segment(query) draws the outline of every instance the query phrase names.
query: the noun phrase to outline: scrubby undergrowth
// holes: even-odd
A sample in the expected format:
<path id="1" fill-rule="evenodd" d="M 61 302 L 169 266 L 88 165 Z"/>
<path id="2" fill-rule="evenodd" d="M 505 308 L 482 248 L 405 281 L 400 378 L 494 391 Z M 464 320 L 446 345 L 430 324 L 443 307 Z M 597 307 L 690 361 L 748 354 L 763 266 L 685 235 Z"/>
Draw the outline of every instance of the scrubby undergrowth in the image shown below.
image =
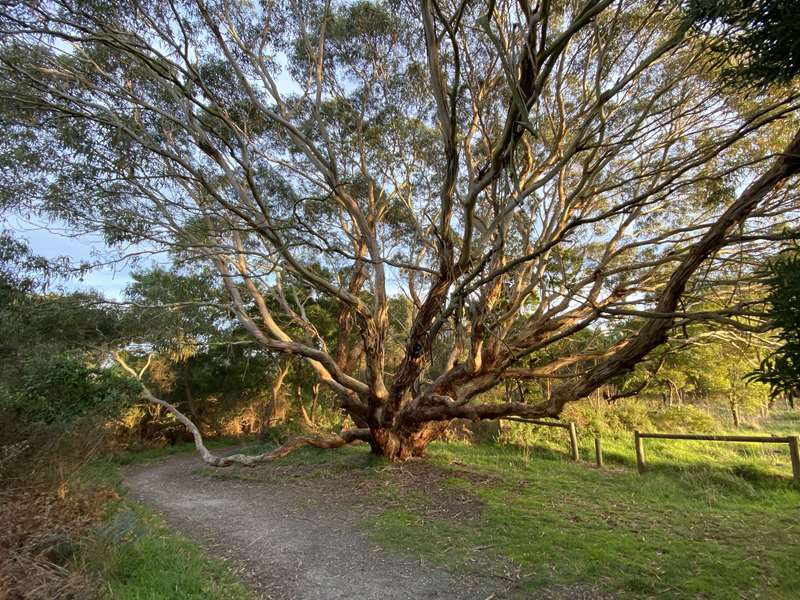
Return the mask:
<path id="1" fill-rule="evenodd" d="M 195 543 L 174 533 L 150 512 L 125 500 L 120 466 L 178 451 L 190 451 L 190 445 L 158 446 L 141 442 L 137 453 L 126 451 L 104 426 L 91 420 L 73 424 L 69 431 L 40 425 L 22 430 L 17 427 L 4 428 L 4 437 L 0 441 L 0 547 L 0 600 L 35 600 L 111 598 L 129 600 L 196 599 L 243 600 L 251 596 L 220 562 L 209 559 Z"/>

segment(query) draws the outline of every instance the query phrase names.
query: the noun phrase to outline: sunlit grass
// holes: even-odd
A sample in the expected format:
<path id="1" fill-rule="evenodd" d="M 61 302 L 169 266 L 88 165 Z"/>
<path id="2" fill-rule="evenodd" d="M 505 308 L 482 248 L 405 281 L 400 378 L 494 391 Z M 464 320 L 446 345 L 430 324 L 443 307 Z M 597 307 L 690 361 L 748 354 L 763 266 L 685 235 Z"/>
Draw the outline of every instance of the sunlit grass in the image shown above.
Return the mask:
<path id="1" fill-rule="evenodd" d="M 515 588 L 522 596 L 556 584 L 597 586 L 617 595 L 635 597 L 664 594 L 680 598 L 727 598 L 736 597 L 795 598 L 800 587 L 800 572 L 796 569 L 800 544 L 800 491 L 789 480 L 790 473 L 772 453 L 750 451 L 709 443 L 655 443 L 648 449 L 653 468 L 643 476 L 636 473 L 632 441 L 622 437 L 607 444 L 610 466 L 599 471 L 588 462 L 572 463 L 562 447 L 537 446 L 527 453 L 515 446 L 451 444 L 434 444 L 429 459 L 442 469 L 455 469 L 458 474 L 447 481 L 454 490 L 467 490 L 485 504 L 480 518 L 463 520 L 441 519 L 421 515 L 413 502 L 402 508 L 392 508 L 372 521 L 373 535 L 384 545 L 423 555 L 427 559 L 458 570 L 493 570 L 502 574 L 511 562 L 519 579 Z M 584 440 L 584 460 L 591 460 L 590 445 Z M 492 483 L 474 483 L 487 475 Z"/>

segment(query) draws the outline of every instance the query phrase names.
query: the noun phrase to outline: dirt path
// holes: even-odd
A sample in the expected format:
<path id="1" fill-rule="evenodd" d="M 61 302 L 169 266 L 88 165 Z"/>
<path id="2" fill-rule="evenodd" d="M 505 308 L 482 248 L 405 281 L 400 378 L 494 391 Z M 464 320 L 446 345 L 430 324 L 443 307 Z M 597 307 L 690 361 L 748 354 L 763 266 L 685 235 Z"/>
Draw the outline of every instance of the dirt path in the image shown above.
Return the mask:
<path id="1" fill-rule="evenodd" d="M 420 558 L 388 553 L 371 541 L 359 525 L 366 509 L 362 503 L 341 501 L 341 494 L 330 494 L 330 501 L 315 492 L 313 483 L 255 482 L 208 477 L 196 472 L 201 463 L 195 455 L 179 455 L 129 470 L 125 480 L 131 498 L 149 505 L 179 531 L 203 543 L 210 553 L 228 560 L 259 598 L 274 600 L 323 600 L 477 599 L 496 598 L 503 587 L 497 581 L 455 576 L 425 564 Z"/>

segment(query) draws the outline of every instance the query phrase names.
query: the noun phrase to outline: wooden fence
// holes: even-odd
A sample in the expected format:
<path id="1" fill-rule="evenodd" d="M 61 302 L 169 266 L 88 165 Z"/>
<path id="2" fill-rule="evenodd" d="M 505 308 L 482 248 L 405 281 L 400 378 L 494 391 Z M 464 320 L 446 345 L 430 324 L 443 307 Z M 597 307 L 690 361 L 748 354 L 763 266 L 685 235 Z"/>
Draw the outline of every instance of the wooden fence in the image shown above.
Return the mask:
<path id="1" fill-rule="evenodd" d="M 575 424 L 571 422 L 548 421 L 539 419 L 529 419 L 518 417 L 502 417 L 503 420 L 526 423 L 544 426 L 562 428 L 567 430 L 569 434 L 570 447 L 572 459 L 576 461 L 580 460 Z"/>
<path id="2" fill-rule="evenodd" d="M 796 436 L 752 436 L 654 433 L 634 431 L 634 442 L 638 472 L 644 473 L 646 466 L 643 439 L 659 439 L 730 442 L 739 443 L 771 443 L 788 444 L 794 481 L 800 484 L 800 438 Z M 576 428 L 574 423 L 570 422 L 550 421 L 541 419 L 529 419 L 518 417 L 503 417 L 504 420 L 564 429 L 568 431 L 571 457 L 576 461 L 580 460 Z M 603 467 L 603 453 L 601 439 L 598 435 L 595 439 L 595 446 L 596 462 L 598 467 Z"/>
<path id="3" fill-rule="evenodd" d="M 798 436 L 786 436 L 782 437 L 760 436 L 716 435 L 686 434 L 650 433 L 634 431 L 634 441 L 638 472 L 643 473 L 646 467 L 644 449 L 642 440 L 646 438 L 657 439 L 733 442 L 744 443 L 775 443 L 788 444 L 794 481 L 800 484 L 800 445 L 798 441 Z"/>

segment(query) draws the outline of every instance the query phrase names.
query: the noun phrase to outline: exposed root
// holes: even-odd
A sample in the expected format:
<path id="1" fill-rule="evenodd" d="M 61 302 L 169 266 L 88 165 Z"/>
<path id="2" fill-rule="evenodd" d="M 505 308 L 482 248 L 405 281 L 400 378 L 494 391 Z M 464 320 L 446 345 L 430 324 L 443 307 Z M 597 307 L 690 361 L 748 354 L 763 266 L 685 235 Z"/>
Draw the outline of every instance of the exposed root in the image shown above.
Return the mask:
<path id="1" fill-rule="evenodd" d="M 238 454 L 225 457 L 218 457 L 211 455 L 215 461 L 214 466 L 229 466 L 233 464 L 240 464 L 246 466 L 253 466 L 259 463 L 268 462 L 278 459 L 304 446 L 311 446 L 326 449 L 334 449 L 351 443 L 355 441 L 368 441 L 371 437 L 369 429 L 352 429 L 343 431 L 339 434 L 321 434 L 298 436 L 288 441 L 281 446 L 269 452 L 256 455 L 248 455 Z"/>

